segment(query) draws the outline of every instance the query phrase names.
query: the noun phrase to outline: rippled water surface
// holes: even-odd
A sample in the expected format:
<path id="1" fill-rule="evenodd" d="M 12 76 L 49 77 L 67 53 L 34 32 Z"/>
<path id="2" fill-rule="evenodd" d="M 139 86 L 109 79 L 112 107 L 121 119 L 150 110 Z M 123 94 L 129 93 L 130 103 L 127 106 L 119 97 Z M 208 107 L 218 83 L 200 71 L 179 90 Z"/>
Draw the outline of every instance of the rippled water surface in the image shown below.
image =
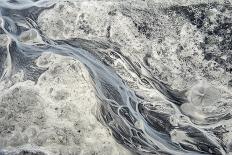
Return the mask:
<path id="1" fill-rule="evenodd" d="M 128 1 L 89 1 L 9 0 L 0 0 L 0 142 L 0 154 L 7 155 L 23 155 L 31 154 L 35 155 L 56 154 L 72 155 L 81 154 L 168 154 L 173 155 L 192 154 L 212 154 L 219 155 L 232 153 L 231 117 L 232 99 L 231 93 L 232 80 L 232 48 L 231 44 L 232 24 L 232 7 L 230 2 L 218 1 L 205 2 L 199 1 Z"/>

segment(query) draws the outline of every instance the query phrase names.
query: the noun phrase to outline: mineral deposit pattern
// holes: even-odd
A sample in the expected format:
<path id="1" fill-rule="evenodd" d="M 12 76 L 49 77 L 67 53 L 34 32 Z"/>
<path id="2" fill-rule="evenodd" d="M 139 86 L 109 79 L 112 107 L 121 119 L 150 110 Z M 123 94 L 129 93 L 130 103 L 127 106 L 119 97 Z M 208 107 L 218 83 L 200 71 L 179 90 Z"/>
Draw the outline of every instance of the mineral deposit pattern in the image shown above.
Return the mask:
<path id="1" fill-rule="evenodd" d="M 0 0 L 0 155 L 203 155 L 232 155 L 232 7 L 231 0 L 104 0 Z"/>

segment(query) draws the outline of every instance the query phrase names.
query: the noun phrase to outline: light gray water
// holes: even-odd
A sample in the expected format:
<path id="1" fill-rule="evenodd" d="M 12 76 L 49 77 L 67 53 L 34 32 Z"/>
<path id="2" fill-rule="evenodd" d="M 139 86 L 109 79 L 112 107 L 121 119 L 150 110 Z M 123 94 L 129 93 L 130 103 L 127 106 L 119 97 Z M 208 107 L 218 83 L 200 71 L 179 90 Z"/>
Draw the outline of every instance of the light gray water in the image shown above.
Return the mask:
<path id="1" fill-rule="evenodd" d="M 98 120 L 108 128 L 117 142 L 130 151 L 135 154 L 167 154 L 176 155 L 189 154 L 193 155 L 200 154 L 229 154 L 231 147 L 230 141 L 231 137 L 230 133 L 231 119 L 231 97 L 230 90 L 219 85 L 211 84 L 210 78 L 194 75 L 197 79 L 185 84 L 183 79 L 174 78 L 169 81 L 180 83 L 181 86 L 176 87 L 155 74 L 151 68 L 156 64 L 155 59 L 149 60 L 149 52 L 141 59 L 135 54 L 127 55 L 120 49 L 121 45 L 110 40 L 85 39 L 81 39 L 77 36 L 70 39 L 59 38 L 55 40 L 49 37 L 41 28 L 38 24 L 38 17 L 45 11 L 56 7 L 56 2 L 41 0 L 35 1 L 31 0 L 7 1 L 1 0 L 0 5 L 0 21 L 1 25 L 0 30 L 1 47 L 0 52 L 0 81 L 12 81 L 12 76 L 23 70 L 24 76 L 23 81 L 30 80 L 36 82 L 45 69 L 36 66 L 35 61 L 45 52 L 49 52 L 60 55 L 74 58 L 81 62 L 87 69 L 90 75 L 99 101 L 98 106 Z M 184 8 L 174 5 L 171 7 L 161 9 L 163 14 L 171 14 L 175 12 L 176 16 L 173 15 L 172 20 L 176 18 L 195 18 L 195 13 L 211 4 L 203 4 L 201 5 L 193 5 L 196 9 L 194 13 L 189 12 L 188 7 Z M 231 49 L 227 47 L 231 40 L 229 34 L 226 39 L 222 36 L 228 35 L 221 32 L 220 37 L 224 39 L 224 43 L 214 41 L 216 45 L 229 54 Z M 202 16 L 198 21 L 194 19 L 190 19 L 190 23 L 195 24 L 202 34 L 209 30 L 193 22 L 204 22 Z M 213 4 L 217 12 L 221 6 L 227 11 L 229 17 L 232 6 L 225 5 Z M 126 4 L 122 4 L 125 14 L 129 14 L 128 9 L 131 14 L 137 14 Z M 158 36 L 158 34 L 150 34 L 146 31 L 143 35 L 149 39 Z M 3 155 L 8 154 L 3 145 L 0 145 Z M 229 65 L 225 62 L 222 62 L 221 69 Z M 231 21 L 228 16 L 227 26 L 231 27 Z M 46 154 L 42 149 L 36 154 Z M 141 29 L 146 29 L 146 26 L 137 30 L 143 33 Z M 223 29 L 223 25 L 218 27 L 219 31 Z M 212 60 L 218 63 L 220 58 Z M 209 48 L 210 43 L 203 48 Z M 205 49 L 205 54 L 210 50 Z M 158 5 L 153 4 L 155 9 Z M 177 16 L 181 13 L 182 17 Z"/>

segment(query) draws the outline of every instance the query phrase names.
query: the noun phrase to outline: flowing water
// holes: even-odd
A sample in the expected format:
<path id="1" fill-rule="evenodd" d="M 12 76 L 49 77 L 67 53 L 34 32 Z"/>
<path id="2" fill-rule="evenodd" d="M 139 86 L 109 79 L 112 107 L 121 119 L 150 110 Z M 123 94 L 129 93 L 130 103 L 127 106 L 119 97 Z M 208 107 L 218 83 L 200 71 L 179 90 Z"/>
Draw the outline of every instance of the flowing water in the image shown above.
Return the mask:
<path id="1" fill-rule="evenodd" d="M 88 71 L 92 81 L 91 82 L 95 89 L 95 93 L 99 101 L 97 105 L 97 112 L 96 116 L 101 123 L 107 128 L 118 143 L 134 154 L 167 154 L 176 155 L 189 154 L 193 155 L 200 154 L 228 154 L 231 150 L 231 94 L 227 78 L 221 77 L 212 79 L 209 74 L 219 74 L 218 72 L 214 73 L 214 70 L 204 71 L 204 76 L 187 71 L 191 67 L 187 66 L 182 70 L 173 77 L 166 80 L 162 79 L 162 75 L 172 71 L 164 68 L 159 75 L 154 73 L 154 69 L 160 60 L 149 58 L 153 57 L 147 51 L 142 59 L 136 53 L 128 54 L 121 50 L 121 45 L 110 40 L 86 39 L 82 39 L 77 35 L 71 38 L 59 37 L 59 31 L 56 39 L 49 36 L 48 32 L 44 31 L 39 24 L 38 20 L 39 16 L 56 7 L 56 1 L 36 0 L 0 0 L 0 37 L 1 41 L 0 58 L 0 83 L 13 81 L 16 74 L 23 73 L 22 81 L 34 81 L 36 84 L 40 76 L 47 70 L 38 66 L 35 62 L 45 53 L 50 53 L 75 59 L 82 63 Z M 174 4 L 169 7 L 163 8 L 163 14 L 172 14 L 169 12 L 175 12 L 174 21 L 180 13 L 182 18 L 193 18 L 194 14 L 185 7 Z M 137 23 L 138 28 L 146 40 L 150 40 L 159 36 L 158 31 L 153 35 L 142 29 L 147 29 L 146 24 L 139 27 Z M 231 43 L 224 42 L 220 44 L 208 36 L 208 42 L 202 41 L 205 45 L 204 54 L 210 51 L 211 42 L 216 42 L 217 47 L 226 46 Z M 7 152 L 8 148 L 13 148 L 5 144 L 0 145 L 2 151 L 0 154 L 23 154 L 23 152 Z M 201 33 L 210 30 L 199 27 L 200 20 L 190 19 L 190 24 L 197 26 Z M 128 4 L 121 2 L 124 10 L 124 15 L 131 11 L 135 15 L 137 14 L 130 8 Z M 190 55 L 186 61 L 190 63 L 197 58 L 196 67 L 200 61 L 194 54 Z M 200 12 L 210 4 L 194 5 L 197 8 L 195 12 Z M 185 73 L 196 79 L 188 81 L 181 77 Z M 2 93 L 9 89 L 17 82 L 1 88 Z M 37 152 L 31 152 L 31 154 L 48 154 L 42 150 L 38 149 Z M 226 81 L 227 85 L 218 84 L 218 79 Z M 231 11 L 230 6 L 217 5 Z M 168 53 L 163 55 L 162 61 L 169 57 Z M 149 5 L 154 5 L 154 10 L 160 3 L 155 4 L 150 2 Z M 225 35 L 222 31 L 220 35 L 223 41 Z M 227 17 L 230 24 L 224 26 L 231 27 L 230 17 Z M 225 62 L 221 67 L 223 69 L 228 66 Z M 215 24 L 214 27 L 218 26 L 219 31 L 224 28 Z M 189 49 L 185 47 L 186 51 L 194 51 L 194 48 Z M 211 61 L 218 62 L 219 57 Z M 171 63 L 169 67 L 175 66 L 175 63 Z M 52 30 L 54 26 L 46 27 Z M 171 49 L 164 48 L 164 52 Z M 229 56 L 230 49 L 226 49 Z M 0 128 L 7 128 L 3 124 Z M 190 40 L 186 44 L 192 44 Z M 227 73 L 225 77 L 231 77 Z M 1 135 L 5 131 L 1 129 Z M 196 40 L 201 40 L 196 36 Z M 231 40 L 227 36 L 226 40 Z M 169 47 L 176 46 L 171 44 Z M 108 3 L 104 1 L 100 3 Z M 218 7 L 214 11 L 218 11 Z M 208 24 L 206 22 L 201 25 Z M 129 45 L 126 49 L 130 49 Z M 202 68 L 198 67 L 198 71 Z M 78 86 L 74 86 L 78 90 Z M 8 104 L 12 104 L 10 100 Z M 148 10 L 143 9 L 144 12 Z M 179 57 L 181 60 L 181 53 Z"/>

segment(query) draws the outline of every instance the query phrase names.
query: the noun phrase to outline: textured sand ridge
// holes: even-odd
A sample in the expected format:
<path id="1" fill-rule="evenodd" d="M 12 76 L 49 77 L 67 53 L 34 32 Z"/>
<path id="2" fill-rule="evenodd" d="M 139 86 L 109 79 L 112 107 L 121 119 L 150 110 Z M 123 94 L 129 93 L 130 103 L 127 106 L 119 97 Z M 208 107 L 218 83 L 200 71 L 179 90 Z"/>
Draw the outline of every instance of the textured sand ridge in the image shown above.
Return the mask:
<path id="1" fill-rule="evenodd" d="M 71 58 L 61 56 L 50 53 L 45 53 L 36 60 L 37 66 L 48 69 L 39 78 L 37 83 L 30 81 L 19 82 L 3 92 L 0 98 L 1 139 L 0 146 L 13 152 L 14 148 L 18 147 L 25 150 L 44 150 L 50 154 L 67 154 L 65 155 L 82 154 L 88 155 L 95 154 L 111 154 L 113 155 L 130 154 L 121 147 L 116 147 L 117 145 L 110 134 L 103 125 L 98 122 L 94 114 L 96 109 L 97 100 L 94 93 L 94 89 L 91 84 L 91 80 L 85 67 L 78 61 Z M 14 152 L 21 152 L 18 150 Z"/>

